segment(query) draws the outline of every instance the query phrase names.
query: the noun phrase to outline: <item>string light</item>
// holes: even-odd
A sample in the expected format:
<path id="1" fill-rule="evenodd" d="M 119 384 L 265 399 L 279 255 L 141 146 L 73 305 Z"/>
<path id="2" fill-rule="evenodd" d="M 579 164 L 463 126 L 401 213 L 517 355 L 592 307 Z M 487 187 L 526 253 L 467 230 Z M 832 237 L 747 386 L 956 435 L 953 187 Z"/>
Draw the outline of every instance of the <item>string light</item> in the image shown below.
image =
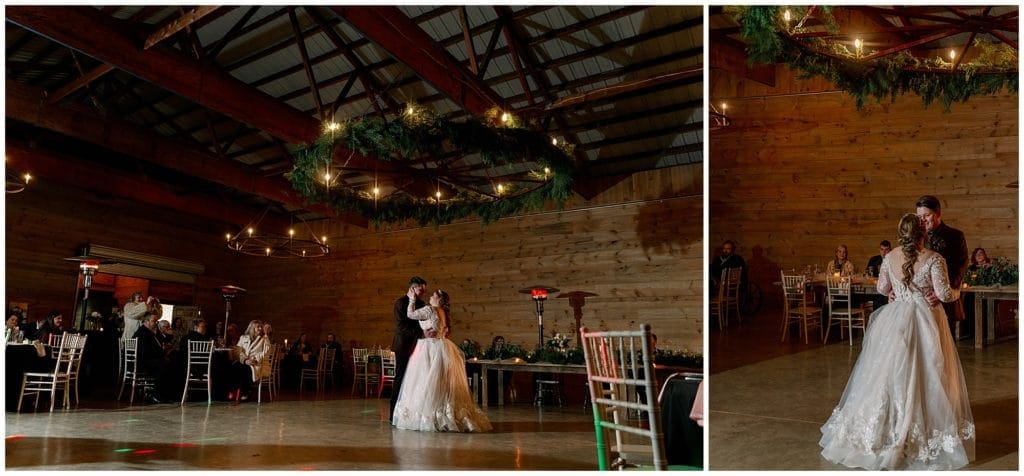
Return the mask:
<path id="1" fill-rule="evenodd" d="M 788 24 L 791 20 L 791 11 L 787 8 L 783 13 L 783 17 L 785 22 Z"/>
<path id="2" fill-rule="evenodd" d="M 254 233 L 254 229 L 250 227 L 247 231 L 250 236 Z"/>
<path id="3" fill-rule="evenodd" d="M 25 173 L 23 176 L 23 177 L 27 186 L 28 182 L 29 183 L 32 178 L 31 174 L 29 173 Z"/>
<path id="4" fill-rule="evenodd" d="M 294 237 L 294 229 L 290 229 L 289 228 L 288 233 L 290 237 Z"/>
<path id="5" fill-rule="evenodd" d="M 558 144 L 558 139 L 556 138 L 552 138 L 552 144 L 553 146 L 557 146 Z"/>
<path id="6" fill-rule="evenodd" d="M 508 121 L 509 117 L 509 116 L 506 112 L 502 112 L 500 119 L 502 123 L 506 123 Z"/>
<path id="7" fill-rule="evenodd" d="M 498 183 L 496 188 L 499 195 L 503 193 L 504 192 L 504 188 L 503 184 Z"/>
<path id="8" fill-rule="evenodd" d="M 951 61 L 955 59 L 956 55 L 956 53 L 955 49 L 950 49 L 949 56 Z"/>
<path id="9" fill-rule="evenodd" d="M 231 239 L 231 235 L 230 233 L 226 233 L 226 238 L 229 242 Z"/>
<path id="10" fill-rule="evenodd" d="M 861 39 L 860 38 L 856 38 L 854 42 L 854 44 L 856 52 L 856 56 L 859 57 L 862 53 L 863 43 Z"/>

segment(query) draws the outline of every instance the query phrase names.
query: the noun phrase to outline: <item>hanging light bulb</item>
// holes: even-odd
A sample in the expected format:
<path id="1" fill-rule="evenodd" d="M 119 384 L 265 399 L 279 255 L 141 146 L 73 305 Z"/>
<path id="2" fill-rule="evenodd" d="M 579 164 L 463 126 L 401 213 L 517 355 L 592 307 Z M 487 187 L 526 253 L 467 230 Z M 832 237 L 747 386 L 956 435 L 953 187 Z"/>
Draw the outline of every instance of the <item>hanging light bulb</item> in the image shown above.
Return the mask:
<path id="1" fill-rule="evenodd" d="M 550 174 L 550 168 L 548 167 L 544 167 L 544 171 L 545 175 Z"/>
<path id="2" fill-rule="evenodd" d="M 557 146 L 558 144 L 558 139 L 556 138 L 552 138 L 552 144 L 553 146 Z"/>
<path id="3" fill-rule="evenodd" d="M 294 229 L 290 229 L 289 228 L 288 233 L 290 237 L 294 237 L 294 233 L 295 235 Z"/>
<path id="4" fill-rule="evenodd" d="M 325 236 L 327 235 L 323 236 L 321 241 L 323 242 L 321 243 L 326 243 L 327 241 L 327 236 Z"/>
<path id="5" fill-rule="evenodd" d="M 503 184 L 499 184 L 501 183 L 497 184 L 497 192 L 500 194 L 504 192 L 504 188 Z"/>
<path id="6" fill-rule="evenodd" d="M 267 257 L 268 256 L 270 256 L 271 252 L 271 250 L 269 247 L 265 249 Z"/>
<path id="7" fill-rule="evenodd" d="M 250 236 L 254 233 L 254 229 L 250 227 L 247 231 Z"/>
<path id="8" fill-rule="evenodd" d="M 379 196 L 380 190 L 379 188 L 375 186 L 372 190 L 372 192 L 375 197 Z"/>
<path id="9" fill-rule="evenodd" d="M 863 42 L 860 38 L 856 38 L 854 42 L 854 44 L 856 52 L 856 56 L 858 57 L 862 54 Z"/>
<path id="10" fill-rule="evenodd" d="M 956 54 L 956 50 L 954 49 L 950 49 L 949 56 L 951 61 L 955 60 Z"/>
<path id="11" fill-rule="evenodd" d="M 438 190 L 437 192 L 436 190 L 435 196 L 439 201 L 442 195 L 440 190 Z"/>
<path id="12" fill-rule="evenodd" d="M 509 117 L 508 113 L 504 112 L 501 113 L 500 119 L 502 123 L 506 123 L 508 121 Z"/>
<path id="13" fill-rule="evenodd" d="M 32 176 L 30 173 L 25 173 L 23 176 L 24 180 L 26 185 L 30 182 L 33 177 Z"/>
<path id="14" fill-rule="evenodd" d="M 231 235 L 230 233 L 226 233 L 226 240 L 229 241 L 231 240 Z"/>

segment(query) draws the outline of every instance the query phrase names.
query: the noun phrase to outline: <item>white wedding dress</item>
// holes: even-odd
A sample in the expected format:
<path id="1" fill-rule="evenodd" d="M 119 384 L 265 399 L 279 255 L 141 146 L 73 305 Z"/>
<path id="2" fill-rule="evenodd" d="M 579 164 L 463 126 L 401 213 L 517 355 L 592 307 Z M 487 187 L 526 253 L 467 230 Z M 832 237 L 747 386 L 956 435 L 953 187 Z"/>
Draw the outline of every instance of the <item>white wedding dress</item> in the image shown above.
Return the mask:
<path id="1" fill-rule="evenodd" d="M 419 339 L 409 362 L 394 412 L 393 423 L 397 428 L 424 431 L 481 432 L 493 429 L 488 419 L 473 400 L 469 390 L 462 351 L 451 341 L 443 337 Z M 423 330 L 435 329 L 438 336 L 444 336 L 446 328 L 434 307 L 428 306 L 409 313 L 409 318 L 419 320 Z"/>
<path id="2" fill-rule="evenodd" d="M 924 298 L 925 290 L 932 289 L 943 302 L 955 301 L 959 290 L 950 289 L 945 261 L 939 254 L 925 250 L 920 253 L 909 288 L 904 284 L 902 266 L 907 261 L 903 252 L 895 250 L 884 257 L 877 286 L 879 293 L 887 295 L 891 289 L 896 295 L 895 301 L 881 307 L 871 315 L 861 352 L 840 401 L 821 430 L 822 456 L 834 463 L 873 470 L 950 470 L 965 467 L 974 457 L 975 429 L 961 366 L 942 305 L 930 306 Z"/>

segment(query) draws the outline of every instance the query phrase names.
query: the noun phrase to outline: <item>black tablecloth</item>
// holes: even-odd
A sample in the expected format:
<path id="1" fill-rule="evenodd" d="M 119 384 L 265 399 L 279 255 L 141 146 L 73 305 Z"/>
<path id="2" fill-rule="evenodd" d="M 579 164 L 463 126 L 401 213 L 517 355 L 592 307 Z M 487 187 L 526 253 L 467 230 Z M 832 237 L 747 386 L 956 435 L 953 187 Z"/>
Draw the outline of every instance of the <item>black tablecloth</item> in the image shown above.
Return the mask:
<path id="1" fill-rule="evenodd" d="M 23 374 L 27 372 L 53 372 L 55 363 L 49 356 L 47 349 L 47 357 L 39 357 L 36 348 L 31 345 L 23 345 L 7 344 L 5 351 L 5 364 L 6 376 L 5 380 L 6 390 L 6 411 L 16 411 L 20 392 Z M 26 402 L 30 411 L 31 403 Z"/>
<path id="2" fill-rule="evenodd" d="M 668 464 L 703 467 L 703 429 L 689 418 L 698 390 L 700 380 L 687 380 L 680 378 L 675 378 L 668 382 L 661 404 L 662 416 L 662 421 Z"/>

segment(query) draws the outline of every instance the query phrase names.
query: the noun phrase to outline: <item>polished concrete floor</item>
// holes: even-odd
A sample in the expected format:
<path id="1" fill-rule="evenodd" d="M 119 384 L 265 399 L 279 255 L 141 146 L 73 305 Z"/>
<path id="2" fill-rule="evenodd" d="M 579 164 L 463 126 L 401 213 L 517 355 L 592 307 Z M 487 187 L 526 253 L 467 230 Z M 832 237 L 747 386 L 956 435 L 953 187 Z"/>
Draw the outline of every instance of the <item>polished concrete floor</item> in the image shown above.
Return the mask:
<path id="1" fill-rule="evenodd" d="M 427 433 L 395 429 L 386 422 L 388 400 L 349 398 L 343 390 L 334 397 L 315 399 L 284 398 L 274 402 L 233 404 L 216 402 L 210 407 L 203 403 L 148 405 L 114 408 L 82 408 L 77 410 L 6 415 L 5 469 L 10 470 L 389 470 L 597 470 L 592 417 L 579 406 L 539 410 L 526 404 L 484 408 L 495 429 L 488 433 Z"/>
<path id="2" fill-rule="evenodd" d="M 853 346 L 832 338 L 827 346 L 812 340 L 811 345 L 789 343 L 781 345 L 777 315 L 758 315 L 740 328 L 733 325 L 723 333 L 715 329 L 711 332 L 709 392 L 709 468 L 713 470 L 840 470 L 846 467 L 833 465 L 819 456 L 820 429 L 841 395 L 860 350 L 859 332 Z M 994 470 L 1018 470 L 1018 370 L 1018 340 L 1012 340 L 976 351 L 967 340 L 958 346 L 977 430 L 976 460 L 965 469 Z"/>

